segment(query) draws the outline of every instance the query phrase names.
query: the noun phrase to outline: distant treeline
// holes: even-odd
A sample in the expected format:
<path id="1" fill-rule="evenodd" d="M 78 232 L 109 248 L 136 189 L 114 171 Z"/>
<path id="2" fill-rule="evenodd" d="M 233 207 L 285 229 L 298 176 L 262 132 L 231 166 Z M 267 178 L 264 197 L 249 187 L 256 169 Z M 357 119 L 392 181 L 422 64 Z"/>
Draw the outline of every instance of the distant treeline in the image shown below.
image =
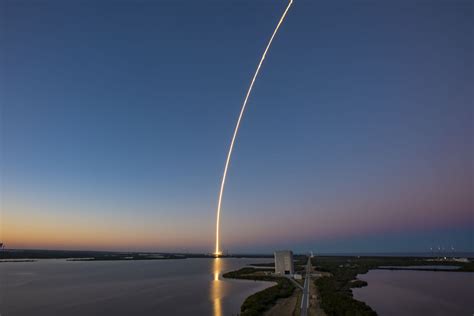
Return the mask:
<path id="1" fill-rule="evenodd" d="M 0 259 L 13 259 L 17 260 L 20 259 L 65 259 L 90 261 L 97 260 L 145 260 L 168 259 L 182 259 L 187 258 L 181 255 L 169 254 L 146 253 L 124 252 L 112 252 L 92 251 L 48 250 L 5 250 L 0 253 Z"/>

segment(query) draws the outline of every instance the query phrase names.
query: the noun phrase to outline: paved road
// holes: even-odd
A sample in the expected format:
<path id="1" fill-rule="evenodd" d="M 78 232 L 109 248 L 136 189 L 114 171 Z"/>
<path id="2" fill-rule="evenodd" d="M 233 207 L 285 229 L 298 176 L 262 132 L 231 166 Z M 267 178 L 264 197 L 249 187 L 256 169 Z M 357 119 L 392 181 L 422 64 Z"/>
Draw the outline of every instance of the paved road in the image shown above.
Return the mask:
<path id="1" fill-rule="evenodd" d="M 301 303 L 301 316 L 307 316 L 307 312 L 309 305 L 309 286 L 311 271 L 311 262 L 310 258 L 308 258 L 308 262 L 306 268 L 306 276 L 303 289 L 303 295 Z"/>

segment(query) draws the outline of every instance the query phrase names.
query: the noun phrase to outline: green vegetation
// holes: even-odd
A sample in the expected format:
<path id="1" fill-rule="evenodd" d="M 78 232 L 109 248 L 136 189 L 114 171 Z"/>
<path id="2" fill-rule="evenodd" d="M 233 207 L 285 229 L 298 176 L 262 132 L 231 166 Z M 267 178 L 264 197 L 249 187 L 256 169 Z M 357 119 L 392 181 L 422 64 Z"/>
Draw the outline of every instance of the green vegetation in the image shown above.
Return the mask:
<path id="1" fill-rule="evenodd" d="M 322 277 L 316 280 L 315 284 L 318 288 L 321 299 L 321 306 L 328 316 L 337 315 L 376 315 L 376 312 L 372 310 L 369 306 L 362 302 L 353 299 L 351 288 L 364 286 L 366 283 L 356 279 L 357 274 L 365 273 L 369 270 L 367 266 L 359 263 L 355 263 L 353 259 L 347 259 L 343 257 L 321 257 L 313 259 L 313 265 L 317 270 L 331 273 L 331 276 Z"/>
<path id="2" fill-rule="evenodd" d="M 236 271 L 229 272 L 224 274 L 223 277 L 228 278 L 243 279 L 259 281 L 267 281 L 276 282 L 277 284 L 264 290 L 249 296 L 244 302 L 241 307 L 241 316 L 249 316 L 260 315 L 274 305 L 279 298 L 286 298 L 292 295 L 295 289 L 295 287 L 292 282 L 285 278 L 281 277 L 275 277 L 267 274 L 264 272 L 273 271 L 272 269 L 260 269 L 250 268 L 246 267 Z"/>
<path id="3" fill-rule="evenodd" d="M 355 315 L 359 316 L 372 315 L 378 315 L 369 306 L 362 302 L 356 300 L 352 298 L 352 294 L 350 290 L 350 284 L 337 277 L 332 276 L 330 277 L 325 277 L 317 279 L 315 283 L 318 288 L 321 300 L 321 307 L 328 316 L 337 315 Z"/>
<path id="4" fill-rule="evenodd" d="M 245 279 L 252 280 L 267 281 L 271 281 L 273 282 L 275 278 L 273 276 L 265 274 L 265 272 L 270 272 L 274 270 L 272 269 L 258 269 L 250 267 L 245 267 L 238 270 L 225 273 L 223 276 L 224 278 Z"/>
<path id="5" fill-rule="evenodd" d="M 241 307 L 241 316 L 261 315 L 265 311 L 272 307 L 276 302 L 279 298 L 285 298 L 291 296 L 295 288 L 293 284 L 289 280 L 285 278 L 279 278 L 277 281 L 277 285 L 271 287 L 252 295 L 245 300 Z"/>
<path id="6" fill-rule="evenodd" d="M 273 267 L 275 266 L 274 262 L 271 262 L 267 263 L 256 263 L 250 264 L 251 266 L 262 267 Z"/>
<path id="7" fill-rule="evenodd" d="M 454 270 L 444 270 L 442 271 L 457 272 L 474 271 L 474 264 L 448 261 L 429 261 L 425 258 L 403 257 L 318 257 L 312 259 L 312 263 L 316 270 L 330 273 L 330 276 L 321 277 L 315 280 L 315 284 L 318 288 L 321 299 L 321 306 L 328 316 L 343 315 L 352 315 L 356 316 L 373 315 L 377 313 L 364 303 L 353 299 L 351 288 L 367 286 L 367 282 L 356 279 L 357 275 L 367 273 L 370 269 L 374 269 L 380 266 L 426 266 L 439 265 L 460 266 L 460 269 Z"/>
<path id="8" fill-rule="evenodd" d="M 446 260 L 434 261 L 432 259 L 421 257 L 391 257 L 365 256 L 361 257 L 347 256 L 324 256 L 320 257 L 314 258 L 312 263 L 319 271 L 333 272 L 336 268 L 353 269 L 358 270 L 358 274 L 363 274 L 369 271 L 368 270 L 377 268 L 383 266 L 405 267 L 410 266 L 458 266 L 461 268 L 454 270 L 444 270 L 442 271 L 457 272 L 474 272 L 474 262 L 458 262 Z M 436 271 L 436 268 L 431 270 Z"/>
<path id="9" fill-rule="evenodd" d="M 357 280 L 352 280 L 351 282 L 351 286 L 349 287 L 354 288 L 358 288 L 363 287 L 368 285 L 369 284 L 365 281 L 356 279 Z"/>

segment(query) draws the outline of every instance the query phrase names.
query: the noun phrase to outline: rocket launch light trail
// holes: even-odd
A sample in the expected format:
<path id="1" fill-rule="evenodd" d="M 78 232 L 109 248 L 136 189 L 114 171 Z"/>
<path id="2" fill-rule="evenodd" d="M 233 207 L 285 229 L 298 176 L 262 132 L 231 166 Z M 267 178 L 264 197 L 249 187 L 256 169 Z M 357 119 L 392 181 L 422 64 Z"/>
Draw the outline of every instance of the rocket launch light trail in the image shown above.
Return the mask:
<path id="1" fill-rule="evenodd" d="M 274 30 L 272 35 L 262 55 L 248 89 L 236 124 L 230 145 L 226 161 L 221 183 L 219 194 L 217 210 L 216 227 L 216 234 L 215 255 L 219 256 L 221 253 L 219 245 L 219 238 L 220 216 L 223 195 L 227 173 L 231 158 L 236 137 L 239 129 L 240 123 L 244 113 L 248 100 L 253 88 L 254 84 L 267 53 L 272 43 L 272 42 L 285 18 L 294 0 L 290 0 L 286 8 Z"/>

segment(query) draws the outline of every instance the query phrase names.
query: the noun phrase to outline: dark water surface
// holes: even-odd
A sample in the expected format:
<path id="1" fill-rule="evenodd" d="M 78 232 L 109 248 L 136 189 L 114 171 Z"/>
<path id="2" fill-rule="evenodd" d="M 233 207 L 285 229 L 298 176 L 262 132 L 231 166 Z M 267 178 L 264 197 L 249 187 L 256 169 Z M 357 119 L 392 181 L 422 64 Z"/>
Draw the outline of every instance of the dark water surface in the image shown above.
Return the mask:
<path id="1" fill-rule="evenodd" d="M 461 266 L 457 266 L 439 265 L 423 265 L 419 266 L 380 266 L 380 268 L 386 269 L 407 270 L 456 270 L 461 268 Z"/>
<path id="2" fill-rule="evenodd" d="M 474 273 L 464 272 L 429 271 L 376 270 L 372 270 L 367 273 L 357 277 L 369 283 L 367 287 L 353 289 L 354 298 L 370 305 L 380 316 L 399 315 L 411 316 L 426 315 L 465 315 L 470 316 L 474 314 Z"/>
<path id="3" fill-rule="evenodd" d="M 0 263 L 0 314 L 5 316 L 42 315 L 212 315 L 216 316 L 237 314 L 244 299 L 248 296 L 274 284 L 272 283 L 222 279 L 221 273 L 237 269 L 251 263 L 265 262 L 265 259 L 247 259 L 227 258 L 220 259 L 149 260 L 145 261 L 116 261 L 76 262 L 61 260 L 40 260 L 36 262 L 12 263 Z"/>

